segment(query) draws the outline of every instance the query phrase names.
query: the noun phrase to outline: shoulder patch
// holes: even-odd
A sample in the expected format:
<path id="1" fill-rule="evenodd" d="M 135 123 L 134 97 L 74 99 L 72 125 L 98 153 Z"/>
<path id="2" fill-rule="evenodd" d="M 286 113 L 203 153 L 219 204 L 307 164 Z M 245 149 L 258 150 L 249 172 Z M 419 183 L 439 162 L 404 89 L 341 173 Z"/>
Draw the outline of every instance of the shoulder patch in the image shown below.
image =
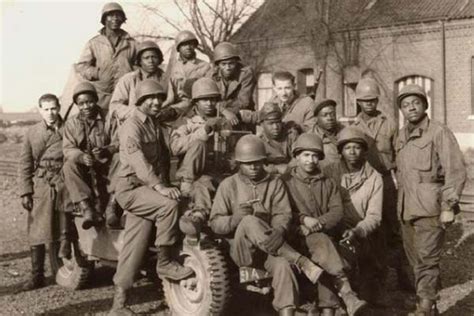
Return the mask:
<path id="1" fill-rule="evenodd" d="M 127 138 L 126 146 L 127 152 L 128 154 L 132 154 L 138 151 L 140 148 L 138 141 L 130 137 Z"/>

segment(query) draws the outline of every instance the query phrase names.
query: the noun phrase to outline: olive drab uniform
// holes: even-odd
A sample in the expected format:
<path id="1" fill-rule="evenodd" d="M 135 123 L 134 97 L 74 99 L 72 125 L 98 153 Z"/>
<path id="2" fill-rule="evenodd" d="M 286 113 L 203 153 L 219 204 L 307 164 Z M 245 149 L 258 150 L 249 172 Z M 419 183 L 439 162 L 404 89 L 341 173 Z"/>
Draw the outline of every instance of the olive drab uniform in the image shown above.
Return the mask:
<path id="1" fill-rule="evenodd" d="M 71 198 L 74 203 L 78 203 L 85 200 L 94 201 L 99 198 L 100 209 L 104 210 L 107 204 L 109 198 L 109 194 L 114 191 L 115 181 L 115 177 L 119 163 L 117 156 L 112 154 L 118 151 L 117 144 L 111 142 L 111 137 L 105 127 L 105 119 L 100 109 L 96 116 L 91 120 L 87 119 L 80 113 L 65 122 L 63 146 L 65 161 L 63 169 L 64 169 L 65 181 L 69 191 Z M 91 168 L 86 166 L 80 162 L 81 157 L 84 153 L 88 153 L 89 148 L 107 148 L 112 157 L 105 157 L 96 161 L 93 167 L 95 179 L 92 179 Z"/>
<path id="2" fill-rule="evenodd" d="M 292 159 L 292 147 L 298 136 L 298 131 L 294 128 L 288 128 L 286 125 L 283 129 L 282 136 L 280 139 L 272 139 L 270 138 L 262 132 L 258 137 L 263 141 L 267 155 L 267 161 L 266 159 L 265 169 L 268 173 L 277 174 L 284 174 L 287 170 L 290 163 Z"/>
<path id="3" fill-rule="evenodd" d="M 274 96 L 271 102 L 278 104 L 283 114 L 283 122 L 293 123 L 299 127 L 303 132 L 311 131 L 316 123 L 316 119 L 314 114 L 315 108 L 315 104 L 314 100 L 310 97 L 305 95 L 299 95 L 295 90 L 295 95 L 293 100 L 288 104 L 284 103 L 279 100 L 278 96 Z"/>
<path id="4" fill-rule="evenodd" d="M 445 231 L 441 224 L 439 217 L 442 211 L 454 211 L 459 210 L 458 206 L 459 200 L 466 178 L 466 170 L 462 153 L 453 134 L 446 126 L 430 120 L 427 116 L 415 126 L 407 125 L 400 130 L 395 147 L 396 151 L 397 177 L 399 185 L 398 196 L 398 215 L 402 223 L 402 234 L 405 250 L 410 263 L 414 267 L 417 294 L 420 298 L 434 301 L 438 300 L 440 281 L 440 257 L 444 240 Z"/>
<path id="5" fill-rule="evenodd" d="M 338 135 L 344 127 L 341 123 L 337 123 L 336 131 L 332 134 L 326 131 L 316 124 L 311 131 L 316 134 L 322 139 L 323 143 L 323 147 L 325 158 L 319 162 L 322 167 L 334 162 L 339 161 L 340 157 L 337 147 L 337 139 Z"/>
<path id="6" fill-rule="evenodd" d="M 111 96 L 115 86 L 120 78 L 127 73 L 133 70 L 133 65 L 136 58 L 136 41 L 125 31 L 121 29 L 119 39 L 116 44 L 112 44 L 105 34 L 105 27 L 99 31 L 99 34 L 88 41 L 80 56 L 79 60 L 75 65 L 76 72 L 85 79 L 93 83 L 97 91 L 99 99 L 98 104 L 106 113 L 108 109 Z"/>
<path id="7" fill-rule="evenodd" d="M 289 200 L 283 182 L 273 175 L 267 175 L 258 182 L 253 182 L 239 172 L 223 180 L 218 188 L 211 211 L 210 220 L 210 227 L 217 234 L 232 237 L 230 254 L 235 263 L 240 267 L 254 264 L 255 256 L 259 254 L 257 245 L 267 237 L 263 232 L 272 227 L 288 231 L 292 217 Z M 286 260 L 278 256 L 268 255 L 265 260 L 264 268 L 273 275 L 272 284 L 274 292 L 273 306 L 277 311 L 289 306 L 295 306 L 298 298 L 298 284 L 290 265 Z M 254 216 L 246 216 L 238 223 L 233 223 L 232 214 L 236 213 L 241 205 L 259 198 L 260 212 Z"/>
<path id="8" fill-rule="evenodd" d="M 70 200 L 63 179 L 61 171 L 63 166 L 63 149 L 62 145 L 63 133 L 63 122 L 60 120 L 57 126 L 49 126 L 43 121 L 32 127 L 27 131 L 20 156 L 19 179 L 21 196 L 32 194 L 33 198 L 33 207 L 32 211 L 28 213 L 28 241 L 30 245 L 48 244 L 54 241 L 58 241 L 63 234 L 64 224 L 63 220 L 64 216 L 63 212 L 71 210 Z"/>
<path id="9" fill-rule="evenodd" d="M 153 225 L 157 226 L 155 242 L 156 247 L 173 245 L 178 241 L 179 233 L 177 225 L 178 221 L 178 211 L 177 202 L 162 195 L 152 188 L 157 184 L 169 184 L 169 162 L 170 154 L 165 142 L 165 133 L 161 126 L 150 117 L 137 109 L 119 130 L 120 148 L 120 168 L 117 175 L 116 196 L 117 201 L 127 214 L 123 246 L 119 255 L 119 263 L 114 279 L 114 283 L 125 289 L 131 288 L 143 258 L 149 246 L 149 241 Z"/>

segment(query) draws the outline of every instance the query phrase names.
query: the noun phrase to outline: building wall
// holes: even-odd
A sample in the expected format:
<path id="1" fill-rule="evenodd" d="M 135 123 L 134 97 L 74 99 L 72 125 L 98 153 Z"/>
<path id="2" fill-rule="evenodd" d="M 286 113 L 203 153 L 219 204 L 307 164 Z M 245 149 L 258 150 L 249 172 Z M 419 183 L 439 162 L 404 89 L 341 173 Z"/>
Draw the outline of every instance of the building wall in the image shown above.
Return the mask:
<path id="1" fill-rule="evenodd" d="M 398 110 L 393 102 L 397 87 L 395 83 L 406 76 L 419 75 L 433 79 L 432 100 L 432 118 L 441 122 L 446 122 L 457 135 L 463 147 L 469 146 L 474 147 L 473 85 L 474 27 L 474 19 L 468 20 L 446 21 L 445 26 L 446 52 L 446 112 L 444 108 L 443 81 L 442 31 L 441 22 L 425 23 L 367 30 L 359 32 L 358 65 L 342 68 L 334 51 L 329 56 L 322 84 L 318 90 L 317 98 L 333 98 L 341 105 L 338 110 L 340 117 L 344 115 L 344 109 L 346 84 L 356 83 L 366 71 L 377 80 L 382 88 L 381 106 L 386 113 L 397 118 Z M 260 56 L 259 70 L 269 72 L 279 69 L 285 69 L 296 75 L 299 69 L 319 67 L 324 64 L 316 61 L 307 40 L 303 37 L 273 41 L 244 43 L 246 51 L 251 53 L 248 60 Z M 337 45 L 339 56 L 343 56 L 342 43 Z"/>

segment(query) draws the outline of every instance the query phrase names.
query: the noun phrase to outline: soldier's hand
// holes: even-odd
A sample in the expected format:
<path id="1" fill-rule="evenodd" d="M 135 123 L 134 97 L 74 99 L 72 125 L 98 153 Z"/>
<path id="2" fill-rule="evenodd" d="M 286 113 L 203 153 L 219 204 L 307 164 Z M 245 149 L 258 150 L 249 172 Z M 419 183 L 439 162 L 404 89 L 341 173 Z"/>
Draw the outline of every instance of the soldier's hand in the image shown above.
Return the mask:
<path id="1" fill-rule="evenodd" d="M 108 156 L 109 153 L 107 149 L 105 148 L 99 148 L 97 147 L 92 149 L 92 153 L 94 157 L 95 160 L 100 160 Z"/>
<path id="2" fill-rule="evenodd" d="M 271 254 L 275 254 L 282 245 L 284 242 L 283 234 L 280 230 L 276 229 L 272 229 L 264 233 L 268 236 L 267 237 L 261 244 L 261 246 L 265 249 Z"/>
<path id="3" fill-rule="evenodd" d="M 239 120 L 236 114 L 231 111 L 227 109 L 223 109 L 225 110 L 222 110 L 222 114 L 229 123 L 233 126 L 235 126 L 239 124 Z"/>
<path id="4" fill-rule="evenodd" d="M 222 125 L 222 119 L 220 118 L 214 117 L 208 119 L 205 124 L 205 129 L 207 134 L 211 133 L 213 131 L 219 131 Z"/>
<path id="5" fill-rule="evenodd" d="M 91 167 L 92 166 L 94 162 L 94 158 L 90 155 L 85 153 L 81 155 L 79 159 L 81 163 L 89 167 Z"/>
<path id="6" fill-rule="evenodd" d="M 355 233 L 352 229 L 348 229 L 343 233 L 341 242 L 345 242 L 347 241 L 352 242 L 355 238 L 356 237 Z"/>
<path id="7" fill-rule="evenodd" d="M 323 226 L 320 221 L 316 218 L 308 216 L 305 216 L 303 222 L 303 223 L 310 231 L 311 232 L 318 232 L 322 230 L 323 228 Z"/>
<path id="8" fill-rule="evenodd" d="M 21 203 L 23 208 L 29 212 L 33 209 L 33 199 L 31 194 L 27 194 L 22 197 Z"/>
<path id="9" fill-rule="evenodd" d="M 454 221 L 455 217 L 454 212 L 450 210 L 444 210 L 446 211 L 442 211 L 439 218 L 442 226 L 445 229 L 449 227 Z"/>
<path id="10" fill-rule="evenodd" d="M 179 200 L 180 196 L 181 198 L 181 193 L 179 189 L 175 187 L 166 187 L 160 184 L 157 184 L 152 188 L 160 194 L 171 199 L 175 200 Z"/>

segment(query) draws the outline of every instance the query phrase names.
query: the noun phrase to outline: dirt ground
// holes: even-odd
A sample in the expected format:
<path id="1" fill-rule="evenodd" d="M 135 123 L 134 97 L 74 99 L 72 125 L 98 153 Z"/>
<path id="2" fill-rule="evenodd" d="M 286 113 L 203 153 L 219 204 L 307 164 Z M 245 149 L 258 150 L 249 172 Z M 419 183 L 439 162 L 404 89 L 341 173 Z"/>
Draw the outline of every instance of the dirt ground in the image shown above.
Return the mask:
<path id="1" fill-rule="evenodd" d="M 112 304 L 113 290 L 112 278 L 114 270 L 107 267 L 97 267 L 88 288 L 80 291 L 72 291 L 64 289 L 54 284 L 54 279 L 47 269 L 48 286 L 34 291 L 14 294 L 29 276 L 30 264 L 26 234 L 26 214 L 20 205 L 15 179 L 0 177 L 0 315 L 106 315 Z M 457 217 L 457 222 L 448 230 L 446 247 L 442 257 L 442 284 L 441 299 L 438 306 L 442 314 L 455 316 L 474 315 L 474 215 L 463 214 Z M 148 315 L 169 315 L 161 289 L 153 283 L 141 278 L 136 284 L 132 292 L 131 307 L 137 313 Z M 394 272 L 390 271 L 387 280 L 387 285 L 383 295 L 383 305 L 371 310 L 371 315 L 406 315 L 414 306 L 414 296 L 396 290 Z M 239 312 L 234 315 L 273 315 L 270 311 L 269 300 L 257 295 L 244 302 L 236 302 Z M 16 157 L 16 147 L 8 150 L 8 157 Z"/>

